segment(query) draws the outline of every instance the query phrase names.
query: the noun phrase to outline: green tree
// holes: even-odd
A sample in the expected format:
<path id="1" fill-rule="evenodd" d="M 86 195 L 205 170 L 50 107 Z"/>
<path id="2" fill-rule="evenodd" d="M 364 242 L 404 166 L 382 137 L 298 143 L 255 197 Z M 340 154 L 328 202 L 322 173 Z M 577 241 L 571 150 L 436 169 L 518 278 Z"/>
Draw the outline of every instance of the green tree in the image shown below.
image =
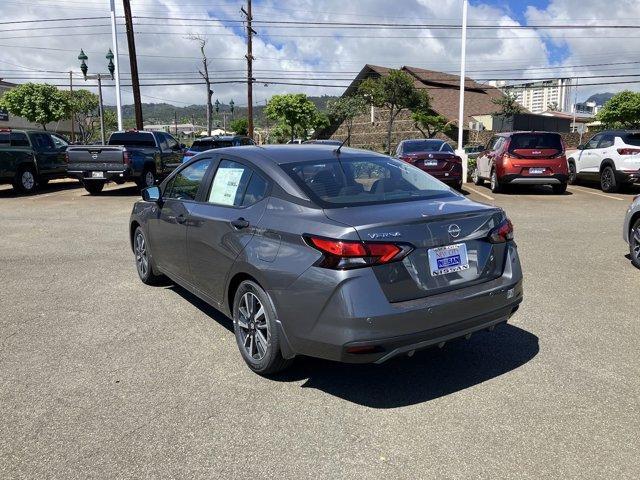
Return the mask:
<path id="1" fill-rule="evenodd" d="M 369 103 L 378 107 L 386 107 L 389 111 L 389 119 L 387 125 L 387 148 L 389 155 L 391 152 L 391 135 L 395 119 L 404 109 L 413 109 L 421 106 L 428 98 L 424 92 L 420 92 L 415 86 L 413 77 L 403 71 L 397 70 L 390 70 L 388 75 L 377 78 L 369 78 L 363 81 L 360 85 L 358 91 L 365 99 Z"/>
<path id="2" fill-rule="evenodd" d="M 309 128 L 314 128 L 319 120 L 315 104 L 309 100 L 305 94 L 285 94 L 283 95 L 274 95 L 269 101 L 265 110 L 267 117 L 287 126 L 290 134 L 290 139 L 293 140 L 296 134 L 304 135 Z"/>
<path id="3" fill-rule="evenodd" d="M 363 114 L 366 108 L 366 103 L 363 97 L 359 95 L 351 95 L 353 96 L 342 97 L 328 102 L 327 106 L 330 118 L 335 122 L 344 124 L 347 131 L 347 145 L 350 146 L 350 139 L 355 118 L 360 115 Z"/>
<path id="4" fill-rule="evenodd" d="M 501 115 L 510 116 L 524 112 L 523 111 L 523 107 L 517 103 L 515 96 L 507 92 L 504 96 L 498 98 L 492 99 L 492 103 L 500 107 L 500 110 L 494 112 L 494 115 Z"/>
<path id="5" fill-rule="evenodd" d="M 630 91 L 626 90 L 614 95 L 611 99 L 607 101 L 601 110 L 597 113 L 596 118 L 600 121 L 608 128 L 634 128 L 640 126 L 640 93 Z"/>
<path id="6" fill-rule="evenodd" d="M 244 118 L 240 118 L 235 120 L 230 123 L 230 129 L 238 135 L 247 135 L 248 133 L 248 120 Z"/>
<path id="7" fill-rule="evenodd" d="M 69 112 L 69 97 L 63 92 L 59 90 L 54 86 L 46 84 L 26 83 L 18 86 L 4 93 L 0 101 L 0 106 L 12 114 L 18 116 L 26 118 L 28 121 L 39 124 L 46 130 L 46 124 L 68 118 Z"/>
<path id="8" fill-rule="evenodd" d="M 68 98 L 69 110 L 66 115 L 68 119 L 73 116 L 75 123 L 78 127 L 80 139 L 83 143 L 89 141 L 95 132 L 95 123 L 97 117 L 97 112 L 99 101 L 97 95 L 87 90 L 79 89 L 72 92 L 63 92 Z"/>
<path id="9" fill-rule="evenodd" d="M 453 130 L 453 121 L 447 121 L 446 117 L 427 111 L 419 110 L 412 113 L 415 128 L 419 130 L 425 138 L 432 138 L 441 132 L 447 135 L 451 134 Z"/>

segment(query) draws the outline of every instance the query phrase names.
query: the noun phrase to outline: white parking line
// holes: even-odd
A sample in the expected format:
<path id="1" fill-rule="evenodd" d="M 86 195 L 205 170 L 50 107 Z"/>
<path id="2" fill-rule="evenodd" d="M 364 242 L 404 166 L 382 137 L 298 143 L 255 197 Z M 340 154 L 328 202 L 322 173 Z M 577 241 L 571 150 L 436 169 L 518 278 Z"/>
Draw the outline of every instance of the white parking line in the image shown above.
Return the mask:
<path id="1" fill-rule="evenodd" d="M 597 192 L 595 192 L 581 188 L 573 186 L 567 188 L 571 191 L 576 191 L 589 194 L 603 197 L 619 201 L 624 201 L 624 199 L 622 198 L 616 197 L 609 195 Z"/>
<path id="2" fill-rule="evenodd" d="M 464 187 L 465 189 L 475 193 L 485 198 L 494 201 L 492 200 L 496 200 L 494 198 L 479 191 L 466 185 L 464 185 Z"/>

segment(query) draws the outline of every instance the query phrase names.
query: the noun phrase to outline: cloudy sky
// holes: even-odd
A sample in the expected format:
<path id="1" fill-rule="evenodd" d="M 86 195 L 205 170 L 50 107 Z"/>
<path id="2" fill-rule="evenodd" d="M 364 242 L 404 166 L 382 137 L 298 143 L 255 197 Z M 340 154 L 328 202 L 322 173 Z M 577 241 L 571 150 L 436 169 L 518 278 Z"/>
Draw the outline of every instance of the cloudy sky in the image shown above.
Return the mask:
<path id="1" fill-rule="evenodd" d="M 365 63 L 396 67 L 408 65 L 455 73 L 459 67 L 461 30 L 451 27 L 460 23 L 462 0 L 254 0 L 255 38 L 255 103 L 261 103 L 275 93 L 292 92 L 339 94 Z M 468 23 L 492 28 L 470 30 L 467 48 L 468 75 L 477 80 L 582 76 L 579 101 L 596 92 L 637 89 L 640 84 L 587 85 L 593 83 L 636 81 L 639 66 L 640 29 L 574 29 L 566 26 L 597 25 L 640 25 L 640 0 L 471 0 Z M 131 0 L 144 102 L 169 102 L 177 105 L 204 103 L 205 91 L 198 73 L 200 66 L 198 44 L 186 37 L 195 33 L 206 39 L 212 81 L 225 82 L 214 86 L 214 97 L 225 103 L 234 98 L 236 105 L 246 105 L 245 85 L 236 82 L 246 74 L 246 45 L 240 8 L 245 2 L 228 0 Z M 84 85 L 76 58 L 81 47 L 88 55 L 90 72 L 106 72 L 105 52 L 112 46 L 108 16 L 109 0 L 0 0 L 0 78 L 19 83 L 34 79 L 60 85 L 68 83 L 68 70 L 74 71 L 75 83 Z M 118 19 L 120 58 L 123 85 L 130 84 L 129 65 L 122 17 Z M 105 102 L 114 104 L 114 88 L 106 87 Z M 130 87 L 123 86 L 123 103 L 132 103 Z M 554 25 L 554 29 L 522 29 L 528 25 Z M 116 16 L 123 16 L 121 0 L 116 0 Z M 40 20 L 63 18 L 76 20 L 44 22 Z M 318 22 L 308 24 L 272 22 Z M 354 26 L 349 23 L 379 24 Z"/>

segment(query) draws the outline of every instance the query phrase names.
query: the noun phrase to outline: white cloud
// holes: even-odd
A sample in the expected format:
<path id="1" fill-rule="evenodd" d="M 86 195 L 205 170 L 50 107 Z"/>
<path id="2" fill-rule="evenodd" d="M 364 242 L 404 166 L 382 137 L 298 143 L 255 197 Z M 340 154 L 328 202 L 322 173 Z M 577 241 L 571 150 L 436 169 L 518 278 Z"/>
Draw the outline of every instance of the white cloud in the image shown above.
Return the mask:
<path id="1" fill-rule="evenodd" d="M 305 80 L 309 83 L 347 84 L 354 75 L 366 62 L 397 67 L 405 64 L 445 71 L 458 71 L 460 29 L 436 29 L 400 30 L 388 28 L 366 29 L 314 28 L 299 26 L 292 28 L 274 28 L 256 24 L 257 36 L 254 43 L 256 77 L 261 80 L 267 77 L 322 77 L 338 79 L 325 81 Z M 140 0 L 132 2 L 139 70 L 143 84 L 197 82 L 200 64 L 197 44 L 185 38 L 190 32 L 208 35 L 208 51 L 213 79 L 244 78 L 246 45 L 240 25 L 226 27 L 210 18 L 239 19 L 241 2 L 218 0 Z M 547 45 L 566 50 L 564 65 L 592 63 L 594 58 L 606 61 L 619 56 L 629 59 L 638 48 L 638 41 L 576 39 L 577 31 L 552 31 L 555 43 L 535 31 L 505 28 L 498 30 L 470 31 L 467 48 L 470 77 L 487 78 L 490 74 L 479 70 L 519 68 L 523 71 L 495 72 L 499 76 L 540 76 L 543 72 L 533 69 L 550 65 Z M 107 18 L 74 22 L 63 28 L 36 30 L 41 27 L 55 27 L 56 23 L 0 25 L 0 77 L 25 76 L 29 71 L 13 65 L 21 65 L 40 70 L 78 71 L 77 53 L 81 47 L 89 54 L 89 71 L 106 70 L 104 55 L 111 44 Z M 459 23 L 461 14 L 461 0 L 368 0 L 364 2 L 297 0 L 266 0 L 254 2 L 254 20 L 326 21 L 392 23 Z M 0 17 L 3 21 L 68 17 L 88 17 L 108 14 L 108 0 L 2 0 L 0 7 Z M 581 17 L 580 22 L 597 22 L 602 16 L 602 2 L 594 0 L 552 0 L 545 10 L 529 7 L 526 18 L 533 24 Z M 143 100 L 147 102 L 169 101 L 202 104 L 205 97 L 203 85 L 143 86 Z M 469 11 L 469 23 L 474 24 L 498 24 L 508 27 L 518 25 L 508 8 L 499 8 L 474 1 Z M 267 88 L 262 82 L 256 84 L 254 96 L 258 104 L 273 94 L 288 91 L 303 91 L 309 94 L 341 93 L 341 89 L 270 84 Z M 632 17 L 640 18 L 640 2 L 622 0 L 607 9 L 607 20 L 618 17 L 626 22 Z M 245 84 L 215 85 L 214 97 L 226 102 L 233 98 L 238 106 L 246 103 Z M 127 53 L 124 27 L 119 26 L 120 53 Z M 124 83 L 128 83 L 128 57 L 120 57 Z M 106 103 L 114 103 L 113 88 L 105 88 Z M 131 104 L 130 87 L 123 87 L 123 101 Z M 65 75 L 58 73 L 32 72 L 33 77 Z M 6 30 L 31 27 L 35 29 L 11 33 Z M 40 50 L 25 47 L 43 47 L 61 50 Z M 52 79 L 50 83 L 66 83 L 65 79 Z M 185 22 L 179 18 L 203 19 Z M 117 15 L 123 15 L 119 1 Z M 80 28 L 98 24 L 103 27 Z"/>

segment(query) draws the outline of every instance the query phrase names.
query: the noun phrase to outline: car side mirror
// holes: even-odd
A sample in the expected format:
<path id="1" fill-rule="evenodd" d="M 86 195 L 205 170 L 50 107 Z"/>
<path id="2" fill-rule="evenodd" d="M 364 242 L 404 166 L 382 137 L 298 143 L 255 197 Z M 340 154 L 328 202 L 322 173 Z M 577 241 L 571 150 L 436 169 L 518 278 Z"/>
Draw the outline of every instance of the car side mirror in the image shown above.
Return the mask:
<path id="1" fill-rule="evenodd" d="M 155 186 L 144 188 L 141 193 L 143 201 L 151 202 L 160 203 L 161 195 L 159 187 Z"/>
<path id="2" fill-rule="evenodd" d="M 581 144 L 577 146 L 577 149 L 580 150 L 584 150 L 586 146 L 585 144 Z"/>

